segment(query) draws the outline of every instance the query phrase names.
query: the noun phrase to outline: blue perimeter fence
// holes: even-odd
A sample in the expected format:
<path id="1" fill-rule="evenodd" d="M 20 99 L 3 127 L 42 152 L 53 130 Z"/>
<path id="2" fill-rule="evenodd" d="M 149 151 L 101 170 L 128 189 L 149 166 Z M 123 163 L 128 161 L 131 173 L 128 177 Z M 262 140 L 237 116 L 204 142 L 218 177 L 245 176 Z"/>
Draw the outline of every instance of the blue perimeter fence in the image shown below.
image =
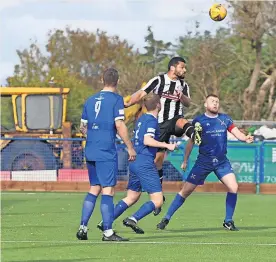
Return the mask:
<path id="1" fill-rule="evenodd" d="M 86 167 L 84 153 L 84 144 L 85 140 L 81 138 L 28 138 L 24 137 L 10 138 L 2 137 L 1 166 L 1 180 L 24 181 L 87 181 L 88 177 Z M 270 141 L 256 142 L 252 144 L 247 144 L 240 142 L 228 141 L 228 157 L 231 162 L 233 168 L 239 182 L 250 183 L 256 184 L 257 190 L 260 183 L 276 183 L 276 141 Z M 183 153 L 185 148 L 186 142 L 180 139 L 175 139 L 171 141 L 179 144 L 177 151 L 167 153 L 166 159 L 163 166 L 165 181 L 180 181 L 185 180 L 196 159 L 199 147 L 195 146 L 190 156 L 186 172 L 183 172 L 180 167 L 183 159 Z M 119 168 L 118 180 L 128 180 L 128 155 L 124 145 L 121 141 L 117 140 L 118 162 L 118 170 Z M 218 180 L 213 173 L 208 176 L 206 182 L 217 182 Z"/>

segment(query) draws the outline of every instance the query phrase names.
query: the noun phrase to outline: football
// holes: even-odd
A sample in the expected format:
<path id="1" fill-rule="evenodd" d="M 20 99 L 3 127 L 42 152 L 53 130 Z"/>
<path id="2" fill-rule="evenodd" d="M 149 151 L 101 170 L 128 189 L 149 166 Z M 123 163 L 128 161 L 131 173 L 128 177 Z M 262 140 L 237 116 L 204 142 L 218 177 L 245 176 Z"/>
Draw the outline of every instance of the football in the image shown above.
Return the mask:
<path id="1" fill-rule="evenodd" d="M 212 20 L 217 21 L 221 21 L 225 18 L 227 14 L 227 10 L 226 9 L 223 5 L 219 4 L 215 4 L 213 5 L 212 5 L 209 11 L 209 15 Z"/>

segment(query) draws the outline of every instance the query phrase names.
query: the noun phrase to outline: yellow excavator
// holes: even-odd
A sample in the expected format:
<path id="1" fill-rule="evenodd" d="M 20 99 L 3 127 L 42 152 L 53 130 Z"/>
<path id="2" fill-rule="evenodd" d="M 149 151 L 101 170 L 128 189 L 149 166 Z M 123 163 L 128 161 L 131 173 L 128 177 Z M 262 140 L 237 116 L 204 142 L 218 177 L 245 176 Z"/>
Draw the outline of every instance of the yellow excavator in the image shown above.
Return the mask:
<path id="1" fill-rule="evenodd" d="M 13 118 L 15 125 L 15 131 L 1 130 L 1 138 L 0 142 L 1 148 L 1 171 L 20 170 L 51 170 L 61 168 L 79 168 L 83 167 L 83 148 L 86 142 L 81 138 L 81 134 L 72 132 L 71 123 L 66 120 L 67 100 L 70 90 L 69 88 L 47 87 L 9 87 L 0 89 L 1 96 L 7 96 L 11 97 L 12 104 Z M 144 110 L 141 105 L 135 105 L 125 110 L 126 119 L 126 123 L 129 123 L 139 116 Z M 130 95 L 124 98 L 125 102 L 129 101 Z"/>

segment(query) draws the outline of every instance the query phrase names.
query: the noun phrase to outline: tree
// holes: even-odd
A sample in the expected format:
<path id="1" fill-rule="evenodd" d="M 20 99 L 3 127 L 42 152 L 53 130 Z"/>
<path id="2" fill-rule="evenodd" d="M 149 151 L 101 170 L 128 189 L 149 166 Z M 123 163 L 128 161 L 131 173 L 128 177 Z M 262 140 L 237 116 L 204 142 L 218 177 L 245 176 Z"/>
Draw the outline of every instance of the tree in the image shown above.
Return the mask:
<path id="1" fill-rule="evenodd" d="M 50 54 L 49 63 L 49 67 L 63 67 L 68 68 L 69 72 L 77 74 L 87 85 L 92 86 L 97 91 L 102 88 L 101 78 L 104 70 L 109 67 L 113 67 L 117 68 L 120 74 L 120 78 L 125 80 L 120 82 L 120 94 L 124 96 L 136 90 L 137 86 L 143 81 L 143 78 L 148 76 L 149 66 L 141 64 L 140 54 L 125 40 L 121 40 L 118 36 L 108 36 L 107 33 L 99 30 L 95 33 L 79 29 L 73 30 L 67 27 L 65 30 L 57 30 L 49 32 L 49 40 L 47 46 L 47 50 Z"/>
<path id="2" fill-rule="evenodd" d="M 251 74 L 250 81 L 246 89 L 244 90 L 243 95 L 244 110 L 243 117 L 245 119 L 260 119 L 260 108 L 266 97 L 268 90 L 274 90 L 272 83 L 275 83 L 273 75 L 266 75 L 267 80 L 262 86 L 260 89 L 259 94 L 257 94 L 257 89 L 260 84 L 260 78 L 262 70 L 264 70 L 263 55 L 264 42 L 267 36 L 271 36 L 275 39 L 275 35 L 276 19 L 275 15 L 276 11 L 276 2 L 270 1 L 257 1 L 253 2 L 247 1 L 238 1 L 230 2 L 234 9 L 233 17 L 234 21 L 234 28 L 237 34 L 251 43 L 252 50 L 255 50 L 255 63 Z M 255 96 L 258 97 L 258 101 L 254 107 Z"/>
<path id="3" fill-rule="evenodd" d="M 237 104 L 233 105 L 237 100 L 236 92 L 233 92 L 233 85 L 229 85 L 229 83 L 234 76 L 234 69 L 238 63 L 240 65 L 240 56 L 236 53 L 232 43 L 233 39 L 229 29 L 219 29 L 213 37 L 207 31 L 202 35 L 197 33 L 193 36 L 190 32 L 185 36 L 180 37 L 179 42 L 179 49 L 176 51 L 181 55 L 186 56 L 187 60 L 187 66 L 188 70 L 187 75 L 187 81 L 190 86 L 192 94 L 192 106 L 186 114 L 188 118 L 203 111 L 203 103 L 206 96 L 212 93 L 220 96 L 221 101 L 221 110 L 236 114 L 233 115 L 237 116 L 239 112 L 230 112 L 237 108 Z"/>
<path id="4" fill-rule="evenodd" d="M 14 121 L 13 111 L 12 106 L 12 101 L 11 97 L 1 97 L 1 131 L 10 130 L 15 128 Z M 2 86 L 1 88 L 3 88 Z"/>
<path id="5" fill-rule="evenodd" d="M 162 40 L 157 40 L 154 38 L 154 34 L 151 28 L 151 26 L 150 25 L 147 29 L 148 34 L 145 37 L 145 42 L 147 45 L 143 47 L 145 48 L 146 52 L 143 56 L 146 64 L 152 65 L 151 68 L 153 69 L 153 73 L 154 75 L 160 71 L 164 71 L 163 63 L 162 63 L 170 54 L 170 48 L 172 47 L 172 43 L 170 42 L 165 42 Z"/>
<path id="6" fill-rule="evenodd" d="M 69 95 L 68 112 L 68 117 L 74 124 L 78 124 L 81 116 L 81 111 L 82 105 L 87 97 L 102 88 L 101 76 L 104 70 L 108 67 L 112 66 L 117 68 L 120 74 L 119 93 L 124 96 L 134 92 L 139 89 L 143 81 L 147 81 L 153 72 L 148 65 L 141 63 L 139 53 L 133 50 L 126 40 L 120 40 L 118 36 L 109 36 L 104 32 L 98 31 L 94 33 L 78 29 L 74 30 L 67 28 L 64 30 L 49 31 L 49 39 L 46 48 L 48 53 L 45 56 L 38 47 L 36 43 L 32 43 L 29 48 L 21 51 L 17 51 L 20 61 L 20 65 L 15 65 L 14 75 L 7 79 L 9 86 L 49 86 L 50 79 L 54 77 L 57 86 L 67 87 L 72 88 Z"/>

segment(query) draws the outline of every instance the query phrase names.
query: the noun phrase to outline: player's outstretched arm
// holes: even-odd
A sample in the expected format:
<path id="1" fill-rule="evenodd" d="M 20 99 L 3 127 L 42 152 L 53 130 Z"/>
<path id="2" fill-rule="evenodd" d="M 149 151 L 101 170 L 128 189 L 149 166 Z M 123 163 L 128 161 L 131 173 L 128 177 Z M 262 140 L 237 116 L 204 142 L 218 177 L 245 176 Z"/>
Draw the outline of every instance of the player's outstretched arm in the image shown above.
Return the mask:
<path id="1" fill-rule="evenodd" d="M 141 99 L 151 92 L 155 90 L 160 84 L 160 78 L 161 77 L 157 76 L 148 81 L 148 82 L 144 87 L 132 95 L 129 102 L 125 103 L 125 106 L 126 108 L 131 106 L 141 101 Z"/>
<path id="2" fill-rule="evenodd" d="M 144 138 L 144 145 L 152 147 L 163 148 L 167 149 L 171 151 L 174 151 L 176 147 L 176 144 L 169 144 L 164 142 L 160 142 L 156 140 L 151 136 L 149 135 L 145 135 Z"/>
<path id="3" fill-rule="evenodd" d="M 184 158 L 182 165 L 181 163 L 181 167 L 184 171 L 186 170 L 189 157 L 193 148 L 193 146 L 194 144 L 192 139 L 189 139 L 185 149 Z"/>
<path id="4" fill-rule="evenodd" d="M 123 120 L 119 120 L 115 121 L 117 132 L 124 142 L 127 148 L 129 156 L 129 161 L 131 161 L 135 160 L 136 156 L 136 153 L 130 140 L 128 134 L 128 130 Z"/>
<path id="5" fill-rule="evenodd" d="M 250 135 L 246 135 L 240 131 L 237 127 L 234 127 L 231 131 L 231 132 L 238 140 L 248 143 L 252 143 L 254 141 L 254 137 Z"/>
<path id="6" fill-rule="evenodd" d="M 125 108 L 129 107 L 141 101 L 141 99 L 147 95 L 147 94 L 144 90 L 140 90 L 138 91 L 132 95 L 131 96 L 130 100 L 126 103 L 124 104 Z"/>
<path id="7" fill-rule="evenodd" d="M 179 98 L 181 103 L 186 107 L 189 107 L 191 103 L 191 99 L 185 95 L 181 92 L 179 96 L 181 96 Z"/>

